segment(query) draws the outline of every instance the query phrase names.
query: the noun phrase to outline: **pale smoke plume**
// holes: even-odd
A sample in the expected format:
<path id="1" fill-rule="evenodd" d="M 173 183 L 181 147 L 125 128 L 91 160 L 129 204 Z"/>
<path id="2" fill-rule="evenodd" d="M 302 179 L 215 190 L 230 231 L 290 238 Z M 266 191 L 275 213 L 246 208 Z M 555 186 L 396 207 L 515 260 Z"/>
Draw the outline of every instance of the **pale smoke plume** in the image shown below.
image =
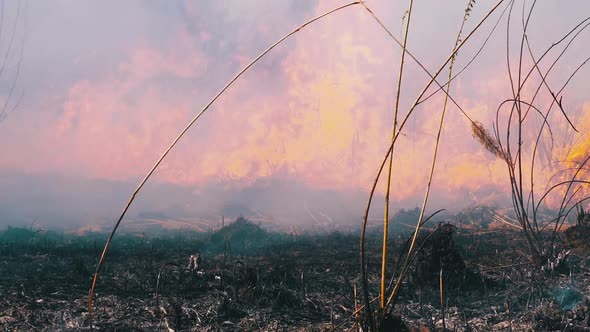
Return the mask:
<path id="1" fill-rule="evenodd" d="M 23 110 L 0 130 L 0 146 L 6 157 L 0 160 L 3 171 L 39 175 L 64 175 L 125 183 L 129 189 L 116 196 L 125 196 L 189 119 L 245 63 L 272 42 L 302 22 L 340 3 L 336 1 L 268 1 L 253 2 L 227 1 L 203 3 L 185 2 L 126 2 L 107 26 L 111 5 L 95 3 L 93 12 L 68 2 L 56 2 L 54 9 L 31 3 L 31 41 L 33 49 L 25 77 L 32 90 Z M 396 71 L 400 51 L 360 6 L 349 8 L 306 28 L 259 63 L 219 100 L 157 171 L 154 183 L 178 186 L 188 197 L 181 200 L 186 214 L 211 216 L 249 211 L 275 220 L 305 218 L 357 218 L 362 212 L 364 201 L 389 142 Z M 487 152 L 471 136 L 471 124 L 453 107 L 447 118 L 435 181 L 433 206 L 449 208 L 491 202 L 509 192 L 503 162 Z M 416 205 L 423 193 L 442 101 L 439 94 L 421 106 L 406 128 L 395 156 L 392 199 L 399 205 Z M 490 129 L 492 116 L 500 102 L 510 96 L 502 44 L 503 31 L 496 32 L 480 59 L 453 84 L 452 94 L 471 117 Z M 460 5 L 422 4 L 416 11 L 415 29 L 410 34 L 409 46 L 431 71 L 452 51 L 454 34 L 464 12 Z M 401 107 L 407 109 L 428 78 L 414 63 L 408 62 Z M 568 91 L 570 111 L 581 114 L 578 128 L 588 128 L 590 121 L 585 114 L 584 80 L 578 79 Z M 403 6 L 374 3 L 375 11 L 397 32 L 403 12 Z M 541 50 L 558 36 L 539 23 L 532 26 L 531 39 Z M 69 29 L 65 24 L 43 31 L 62 16 L 82 23 L 78 32 L 68 32 L 69 42 L 49 37 L 43 33 L 58 35 Z M 567 155 L 568 144 L 556 147 L 554 158 L 581 158 L 590 141 L 580 139 Z M 484 40 L 484 31 L 459 55 L 457 66 L 464 66 Z M 574 63 L 583 57 L 588 36 L 582 36 L 569 59 Z M 553 4 L 539 5 L 538 23 L 555 10 Z M 173 200 L 162 197 L 160 209 L 170 211 L 176 206 Z M 104 204 L 109 216 L 122 205 L 114 200 Z M 478 3 L 471 27 L 485 11 L 487 5 Z M 34 52 L 37 44 L 51 45 L 52 53 Z M 43 9 L 53 14 L 40 19 Z M 101 16 L 106 29 L 100 32 Z M 562 21 L 563 31 L 570 25 Z"/>

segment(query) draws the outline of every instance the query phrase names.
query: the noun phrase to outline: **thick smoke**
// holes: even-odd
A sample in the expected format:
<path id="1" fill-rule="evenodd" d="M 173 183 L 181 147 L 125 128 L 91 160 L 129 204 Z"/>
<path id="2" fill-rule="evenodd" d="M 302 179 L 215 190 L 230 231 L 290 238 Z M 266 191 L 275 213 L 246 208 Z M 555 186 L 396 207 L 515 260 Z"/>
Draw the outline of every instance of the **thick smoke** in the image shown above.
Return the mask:
<path id="1" fill-rule="evenodd" d="M 277 39 L 305 21 L 342 2 L 336 1 L 234 1 L 206 2 L 158 1 L 99 2 L 83 5 L 67 1 L 28 4 L 22 84 L 28 92 L 18 110 L 0 126 L 0 162 L 2 194 L 2 224 L 42 222 L 59 226 L 110 223 L 137 183 L 183 126 L 241 67 Z M 358 225 L 371 186 L 391 136 L 394 92 L 400 51 L 360 6 L 353 6 L 305 28 L 262 60 L 216 103 L 161 166 L 132 209 L 129 219 L 194 219 L 218 222 L 221 216 L 233 217 L 242 214 L 264 223 L 280 225 Z M 504 165 L 472 139 L 468 120 L 453 107 L 449 108 L 430 208 L 459 209 L 469 205 L 505 203 L 508 186 Z M 392 198 L 396 207 L 416 207 L 423 196 L 442 104 L 439 94 L 421 105 L 408 121 L 395 154 Z M 506 71 L 505 28 L 499 27 L 480 57 L 452 86 L 453 95 L 471 117 L 490 128 L 495 109 L 511 92 Z M 430 71 L 435 70 L 450 53 L 463 13 L 462 3 L 417 3 L 408 46 Z M 578 18 L 587 2 L 566 7 L 540 3 L 528 35 L 537 52 L 547 47 L 571 26 L 559 17 Z M 428 78 L 416 64 L 407 59 L 400 110 L 402 117 Z M 550 81 L 558 85 L 585 56 L 588 35 L 583 33 Z M 566 91 L 568 108 L 573 114 L 584 115 L 586 75 L 580 74 Z M 369 4 L 394 32 L 399 32 L 404 8 L 383 3 Z M 495 16 L 459 55 L 456 66 L 461 69 L 477 51 L 498 16 Z M 471 29 L 491 5 L 478 3 L 466 26 Z M 384 182 L 379 185 L 375 208 L 383 204 Z M 543 24 L 551 14 L 556 27 Z M 580 116 L 580 129 L 588 124 L 587 117 Z M 577 152 L 588 142 L 580 140 Z M 564 156 L 567 146 L 556 149 Z"/>

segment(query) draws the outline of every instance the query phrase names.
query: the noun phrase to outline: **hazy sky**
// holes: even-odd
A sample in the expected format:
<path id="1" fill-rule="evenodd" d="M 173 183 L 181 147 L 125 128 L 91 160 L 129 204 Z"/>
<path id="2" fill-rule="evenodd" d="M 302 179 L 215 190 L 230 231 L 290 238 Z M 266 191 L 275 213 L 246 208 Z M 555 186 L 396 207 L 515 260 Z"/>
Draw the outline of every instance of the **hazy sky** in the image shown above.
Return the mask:
<path id="1" fill-rule="evenodd" d="M 24 95 L 18 106 L 0 125 L 0 208 L 0 225 L 22 223 L 81 224 L 111 222 L 130 193 L 170 141 L 224 84 L 245 64 L 280 37 L 316 15 L 346 2 L 301 0 L 165 1 L 58 1 L 24 1 L 19 12 L 14 1 L 7 4 L 0 42 L 0 51 L 5 55 L 11 31 L 16 25 L 16 37 L 0 85 L 1 98 L 6 101 L 23 47 L 20 73 L 12 100 Z M 357 4 L 305 28 L 260 61 L 208 111 L 163 163 L 130 214 L 132 219 L 142 212 L 157 212 L 170 217 L 217 218 L 221 215 L 237 216 L 241 212 L 264 220 L 328 222 L 335 219 L 357 220 L 391 135 L 394 93 L 401 51 L 362 8 Z M 438 207 L 464 206 L 505 196 L 508 186 L 503 164 L 485 151 L 471 137 L 469 122 L 454 107 L 450 107 L 443 133 L 433 204 Z M 506 64 L 506 12 L 482 53 L 452 86 L 452 94 L 470 116 L 491 129 L 496 107 L 511 95 Z M 422 196 L 443 99 L 436 97 L 421 105 L 402 136 L 394 167 L 393 198 L 399 206 L 415 207 Z M 467 1 L 430 1 L 416 1 L 407 46 L 431 72 L 435 70 L 451 52 Z M 537 57 L 590 13 L 590 3 L 584 0 L 563 1 L 539 1 L 531 19 L 528 38 Z M 562 93 L 564 105 L 582 130 L 590 128 L 587 68 L 583 68 Z M 590 55 L 590 32 L 583 30 L 546 80 L 552 85 L 561 86 L 574 69 Z M 404 113 L 427 81 L 428 77 L 408 58 L 400 105 Z M 399 38 L 406 3 L 366 2 Z M 460 53 L 455 68 L 462 68 L 475 54 L 506 6 L 502 5 Z M 511 63 L 515 67 L 520 45 L 522 1 L 517 1 L 512 14 Z M 493 5 L 495 1 L 478 1 L 465 27 L 467 33 Z M 556 147 L 564 151 L 573 140 L 561 129 Z M 565 44 L 540 65 L 546 70 Z M 578 150 L 588 147 L 587 139 L 576 140 Z M 539 107 L 548 105 L 548 96 L 538 98 Z M 527 55 L 524 64 L 529 69 L 531 61 Z M 533 83 L 526 93 L 533 93 Z"/>

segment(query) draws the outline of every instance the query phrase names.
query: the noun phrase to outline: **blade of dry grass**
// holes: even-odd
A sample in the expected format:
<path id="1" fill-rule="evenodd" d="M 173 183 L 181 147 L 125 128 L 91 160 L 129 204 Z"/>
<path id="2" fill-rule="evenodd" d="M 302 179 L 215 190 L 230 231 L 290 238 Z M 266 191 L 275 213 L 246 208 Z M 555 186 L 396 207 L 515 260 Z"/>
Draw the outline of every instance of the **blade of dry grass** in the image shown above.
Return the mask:
<path id="1" fill-rule="evenodd" d="M 173 267 L 179 270 L 179 273 L 181 273 L 181 268 L 178 264 L 169 262 L 168 263 L 164 263 L 160 268 L 157 277 L 157 279 L 155 291 L 155 312 L 159 313 L 160 312 L 159 303 L 159 289 L 161 284 L 161 280 L 163 280 L 161 277 L 166 268 L 171 267 Z"/>
<path id="2" fill-rule="evenodd" d="M 387 277 L 387 248 L 388 236 L 389 214 L 389 208 L 392 172 L 393 160 L 393 150 L 389 157 L 389 160 L 385 200 L 383 233 L 382 252 L 382 266 L 380 292 L 380 307 L 382 311 L 385 306 L 385 293 Z M 406 25 L 404 35 L 397 86 L 395 100 L 395 104 L 391 140 L 393 141 L 396 133 L 400 98 L 406 50 L 413 5 L 413 0 L 410 0 L 406 18 Z"/>
<path id="3" fill-rule="evenodd" d="M 477 58 L 480 55 L 499 25 L 507 10 L 510 6 L 506 6 L 502 12 L 499 16 L 496 22 L 488 34 L 484 41 L 480 47 L 470 60 L 458 71 L 453 75 L 451 79 L 446 82 L 442 85 L 438 84 L 439 88 L 434 91 L 430 94 L 422 99 L 420 103 L 426 102 L 427 100 L 431 98 L 443 89 L 443 87 L 450 83 L 461 75 L 464 71 L 468 69 Z"/>
<path id="4" fill-rule="evenodd" d="M 397 45 L 403 49 L 403 45 L 395 36 L 385 25 L 373 11 L 367 6 L 365 2 L 361 2 L 363 6 L 369 14 L 374 20 L 386 33 Z M 425 72 L 430 79 L 433 79 L 435 84 L 444 92 L 443 88 L 448 82 L 443 85 L 430 72 L 422 63 L 420 60 L 419 61 L 407 47 L 404 52 Z M 468 121 L 473 122 L 472 120 L 462 107 L 461 107 L 451 95 L 448 96 L 453 103 L 468 120 Z M 427 98 L 424 98 L 419 101 L 417 105 L 423 102 Z"/>
<path id="5" fill-rule="evenodd" d="M 443 127 L 448 103 L 448 96 L 450 93 L 450 88 L 451 84 L 449 83 L 446 87 L 445 97 L 437 134 L 428 181 L 422 206 L 413 236 L 405 263 L 399 278 L 390 295 L 388 301 L 389 304 L 396 295 L 410 266 L 410 257 L 413 252 L 420 229 L 421 225 L 428 202 L 431 187 L 436 165 L 441 137 Z M 469 0 L 467 6 L 463 20 L 457 35 L 456 40 L 451 57 L 448 76 L 449 82 L 452 77 L 453 69 L 459 45 L 461 44 L 461 36 L 466 22 L 469 16 L 470 11 L 473 6 L 473 0 Z"/>
<path id="6" fill-rule="evenodd" d="M 441 267 L 439 275 L 439 297 L 442 316 L 443 331 L 446 331 L 445 313 L 444 298 L 444 291 L 443 274 L 443 270 Z"/>
<path id="7" fill-rule="evenodd" d="M 171 150 L 191 127 L 228 88 L 256 63 L 278 45 L 307 26 L 329 15 L 346 8 L 355 5 L 360 4 L 360 1 L 353 1 L 330 10 L 309 20 L 284 36 L 261 53 L 236 74 L 203 108 L 186 126 L 163 153 L 140 183 L 129 199 L 117 221 L 105 245 L 95 271 L 91 287 L 89 291 L 88 300 L 88 308 L 90 315 L 92 312 L 94 293 L 100 270 L 104 264 L 106 255 L 113 237 L 121 223 L 129 208 L 144 185 Z"/>
<path id="8" fill-rule="evenodd" d="M 24 57 L 24 50 L 25 38 L 23 37 L 19 48 L 15 72 L 14 76 L 11 80 L 10 88 L 0 111 L 0 122 L 1 122 L 20 105 L 21 102 L 24 95 L 24 91 L 15 101 L 14 95 L 16 87 L 21 75 L 21 70 Z M 16 13 L 12 28 L 0 68 L 0 77 L 3 77 L 9 58 L 14 55 L 13 51 L 18 25 L 21 19 L 21 2 L 18 2 Z M 4 2 L 2 2 L 0 12 L 0 40 L 2 40 L 2 35 L 4 24 Z M 26 4 L 24 9 L 26 12 Z"/>

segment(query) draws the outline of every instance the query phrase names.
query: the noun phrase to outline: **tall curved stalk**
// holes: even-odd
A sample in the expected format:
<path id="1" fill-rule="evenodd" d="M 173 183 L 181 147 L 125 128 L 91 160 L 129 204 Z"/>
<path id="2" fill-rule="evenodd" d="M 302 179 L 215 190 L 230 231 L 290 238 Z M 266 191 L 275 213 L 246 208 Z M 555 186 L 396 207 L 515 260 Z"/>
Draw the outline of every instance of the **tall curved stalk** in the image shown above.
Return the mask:
<path id="1" fill-rule="evenodd" d="M 113 237 L 127 212 L 139 192 L 147 181 L 172 149 L 191 127 L 228 88 L 256 63 L 273 49 L 287 39 L 307 26 L 333 13 L 354 5 L 360 4 L 360 1 L 353 1 L 330 10 L 322 14 L 317 16 L 301 25 L 281 38 L 261 53 L 236 74 L 201 110 L 186 126 L 172 142 L 152 167 L 140 183 L 129 199 L 118 219 L 105 245 L 95 271 L 91 287 L 89 291 L 88 300 L 88 311 L 92 315 L 94 293 L 100 270 L 104 264 L 106 255 Z"/>

